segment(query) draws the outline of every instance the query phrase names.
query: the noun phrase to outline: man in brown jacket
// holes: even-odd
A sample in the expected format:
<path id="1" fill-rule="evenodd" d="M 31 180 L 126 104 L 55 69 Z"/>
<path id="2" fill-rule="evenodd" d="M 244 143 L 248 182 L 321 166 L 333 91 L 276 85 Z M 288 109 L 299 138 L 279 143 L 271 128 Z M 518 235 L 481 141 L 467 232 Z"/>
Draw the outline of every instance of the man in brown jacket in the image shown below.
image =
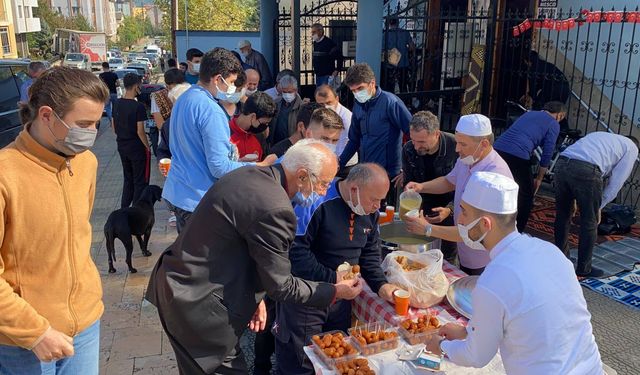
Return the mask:
<path id="1" fill-rule="evenodd" d="M 89 72 L 70 68 L 56 67 L 46 72 L 32 86 L 29 102 L 22 106 L 20 114 L 25 127 L 15 141 L 0 151 L 0 285 L 0 375 L 61 374 L 98 375 L 99 321 L 104 309 L 100 276 L 90 254 L 91 236 L 90 217 L 94 201 L 97 160 L 87 149 L 93 145 L 97 132 L 96 127 L 109 96 L 108 90 L 98 78 Z"/>

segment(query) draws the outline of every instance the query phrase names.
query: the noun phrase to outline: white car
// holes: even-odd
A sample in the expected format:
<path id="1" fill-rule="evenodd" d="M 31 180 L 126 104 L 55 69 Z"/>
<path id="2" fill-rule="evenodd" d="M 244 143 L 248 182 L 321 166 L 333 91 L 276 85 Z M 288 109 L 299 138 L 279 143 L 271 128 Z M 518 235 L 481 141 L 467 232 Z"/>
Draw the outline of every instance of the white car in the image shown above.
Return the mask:
<path id="1" fill-rule="evenodd" d="M 135 58 L 134 62 L 138 62 L 145 63 L 150 71 L 151 70 L 153 69 L 153 66 L 149 59 L 145 57 L 139 57 Z"/>
<path id="2" fill-rule="evenodd" d="M 124 69 L 126 67 L 124 59 L 120 58 L 110 58 L 108 61 L 110 68 L 114 70 L 120 69 Z"/>
<path id="3" fill-rule="evenodd" d="M 91 71 L 91 62 L 88 55 L 80 53 L 67 53 L 62 61 L 62 65 L 65 66 Z"/>

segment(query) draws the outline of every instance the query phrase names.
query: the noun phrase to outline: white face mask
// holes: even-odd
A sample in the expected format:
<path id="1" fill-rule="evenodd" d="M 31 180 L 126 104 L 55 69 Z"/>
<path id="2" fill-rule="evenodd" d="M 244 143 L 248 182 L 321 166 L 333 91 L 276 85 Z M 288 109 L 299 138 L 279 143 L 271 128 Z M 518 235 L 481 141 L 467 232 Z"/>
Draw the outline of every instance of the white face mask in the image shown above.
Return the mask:
<path id="1" fill-rule="evenodd" d="M 464 164 L 469 166 L 474 164 L 478 161 L 474 156 L 480 146 L 480 144 L 479 143 L 476 149 L 473 153 L 473 154 L 467 156 L 463 158 L 459 158 L 460 162 Z"/>
<path id="2" fill-rule="evenodd" d="M 362 89 L 362 90 L 355 92 L 354 95 L 355 98 L 359 103 L 363 104 L 370 100 L 372 96 L 367 89 Z"/>
<path id="3" fill-rule="evenodd" d="M 294 101 L 296 97 L 296 94 L 294 93 L 284 93 L 283 92 L 282 97 L 287 103 L 290 103 Z"/>
<path id="4" fill-rule="evenodd" d="M 317 35 L 313 34 L 312 35 L 312 41 L 314 42 L 318 42 L 320 39 Z"/>
<path id="5" fill-rule="evenodd" d="M 257 92 L 258 91 L 257 89 L 251 90 L 246 89 L 246 91 L 245 92 L 247 96 L 249 96 Z"/>
<path id="6" fill-rule="evenodd" d="M 192 66 L 192 71 L 195 73 L 199 73 L 200 69 L 200 63 L 193 63 Z"/>
<path id="7" fill-rule="evenodd" d="M 473 249 L 480 250 L 486 250 L 485 246 L 480 242 L 487 236 L 488 232 L 484 233 L 480 238 L 474 241 L 469 238 L 468 233 L 482 218 L 482 216 L 472 222 L 466 226 L 462 224 L 457 224 L 458 231 L 465 244 L 469 247 Z"/>
<path id="8" fill-rule="evenodd" d="M 366 212 L 363 206 L 362 206 L 360 197 L 359 193 L 359 189 L 356 185 L 356 196 L 358 200 L 358 204 L 356 206 L 353 202 L 352 194 L 350 188 L 349 193 L 349 200 L 347 203 L 351 210 L 357 215 L 362 216 L 366 215 Z"/>

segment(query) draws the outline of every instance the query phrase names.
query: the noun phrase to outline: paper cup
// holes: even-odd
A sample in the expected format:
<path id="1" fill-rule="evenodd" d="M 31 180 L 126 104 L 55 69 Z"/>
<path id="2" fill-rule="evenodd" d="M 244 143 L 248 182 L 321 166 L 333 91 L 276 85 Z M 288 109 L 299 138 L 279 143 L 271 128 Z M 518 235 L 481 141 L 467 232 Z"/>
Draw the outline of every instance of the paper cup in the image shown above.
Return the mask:
<path id="1" fill-rule="evenodd" d="M 245 160 L 248 161 L 254 161 L 258 160 L 258 155 L 254 153 L 250 153 L 252 154 L 246 154 L 244 157 Z"/>
<path id="2" fill-rule="evenodd" d="M 165 176 L 166 176 L 170 168 L 171 163 L 171 159 L 167 158 L 162 158 L 161 160 L 160 158 L 159 165 L 160 169 Z"/>
<path id="3" fill-rule="evenodd" d="M 414 209 L 409 211 L 405 214 L 405 216 L 410 218 L 415 219 L 419 217 L 419 211 L 418 209 Z"/>
<path id="4" fill-rule="evenodd" d="M 410 296 L 409 292 L 404 290 L 398 289 L 393 292 L 396 314 L 405 316 L 408 313 Z"/>

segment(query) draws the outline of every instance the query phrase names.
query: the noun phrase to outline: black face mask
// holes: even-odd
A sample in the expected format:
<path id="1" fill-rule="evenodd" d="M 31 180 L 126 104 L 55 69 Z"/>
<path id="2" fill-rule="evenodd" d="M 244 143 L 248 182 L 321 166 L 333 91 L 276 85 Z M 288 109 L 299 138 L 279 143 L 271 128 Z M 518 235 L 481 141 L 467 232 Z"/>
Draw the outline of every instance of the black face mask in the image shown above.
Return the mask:
<path id="1" fill-rule="evenodd" d="M 269 124 L 267 123 L 260 123 L 258 127 L 254 127 L 252 126 L 247 130 L 249 133 L 258 134 L 264 132 L 267 128 Z"/>

